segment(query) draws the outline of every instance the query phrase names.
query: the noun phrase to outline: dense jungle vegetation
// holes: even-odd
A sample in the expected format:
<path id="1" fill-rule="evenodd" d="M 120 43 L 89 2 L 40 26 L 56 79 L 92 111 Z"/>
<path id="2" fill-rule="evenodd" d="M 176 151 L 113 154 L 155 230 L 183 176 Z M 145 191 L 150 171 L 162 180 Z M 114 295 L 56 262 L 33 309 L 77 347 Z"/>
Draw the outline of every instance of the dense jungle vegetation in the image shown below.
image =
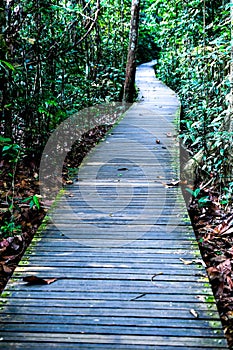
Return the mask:
<path id="1" fill-rule="evenodd" d="M 36 230 L 47 209 L 38 191 L 38 170 L 41 154 L 49 136 L 62 121 L 85 107 L 110 101 L 122 101 L 130 30 L 131 0 L 49 0 L 30 0 L 26 1 L 8 0 L 0 2 L 0 20 L 2 31 L 0 35 L 0 164 L 1 206 L 0 210 L 1 244 L 0 251 L 4 256 L 19 255 L 24 246 L 22 236 L 27 241 Z M 155 69 L 157 76 L 178 93 L 182 104 L 180 139 L 188 150 L 190 157 L 183 160 L 186 166 L 182 167 L 183 183 L 187 177 L 193 179 L 196 187 L 188 188 L 193 197 L 190 213 L 194 221 L 199 243 L 208 262 L 209 275 L 212 280 L 223 320 L 230 339 L 232 331 L 233 301 L 231 294 L 233 290 L 232 271 L 233 248 L 231 235 L 233 230 L 232 199 L 233 186 L 232 167 L 232 32 L 233 5 L 231 0 L 193 0 L 187 1 L 171 0 L 141 0 L 141 8 L 137 58 L 138 64 L 157 58 Z M 94 143 L 102 134 L 103 130 L 92 130 L 82 142 L 80 151 L 83 155 L 87 150 L 86 144 L 94 137 Z M 71 161 L 65 172 L 65 178 L 68 182 L 75 166 Z M 11 274 L 11 268 L 2 262 L 2 271 Z M 9 262 L 14 267 L 18 259 Z"/>
<path id="2" fill-rule="evenodd" d="M 0 269 L 3 275 L 3 285 L 14 267 L 45 215 L 51 203 L 41 198 L 39 187 L 39 165 L 42 152 L 49 137 L 60 123 L 84 108 L 113 101 L 121 101 L 123 96 L 131 23 L 131 1 L 115 0 L 44 1 L 44 0 L 28 1 L 8 0 L 0 2 L 0 22 L 2 30 L 0 36 L 0 200 L 0 253 L 3 258 Z M 115 116 L 107 115 L 102 126 L 89 131 L 82 136 L 75 152 L 69 156 L 64 165 L 63 179 L 64 183 L 69 182 L 82 159 L 90 148 L 102 137 L 114 120 Z M 144 62 L 153 59 L 157 53 L 157 46 L 150 32 L 151 28 L 144 24 L 138 45 L 139 61 Z M 147 16 L 144 10 L 147 2 L 142 5 L 142 18 L 146 21 Z"/>
<path id="3" fill-rule="evenodd" d="M 29 190 L 27 188 L 31 181 L 38 180 L 38 169 L 41 154 L 50 135 L 62 121 L 86 107 L 111 101 L 121 101 L 123 93 L 129 39 L 131 12 L 131 2 L 122 0 L 106 1 L 94 0 L 88 1 L 16 1 L 11 1 L 1 1 L 1 7 L 0 19 L 2 31 L 0 38 L 0 114 L 1 194 L 2 202 L 1 207 L 0 224 L 2 237 L 21 233 L 25 228 L 32 229 L 31 224 L 28 220 L 27 208 L 35 211 L 42 210 L 37 187 Z M 138 47 L 140 53 L 139 62 L 151 60 L 156 54 L 157 47 L 150 32 L 150 27 L 144 24 Z M 21 182 L 15 185 L 15 178 L 20 171 Z M 25 167 L 30 168 L 29 174 L 23 174 Z M 146 18 L 146 14 L 143 10 L 142 18 Z M 21 216 L 25 216 L 25 220 L 20 221 Z M 146 3 L 142 6 L 146 8 Z"/>
<path id="4" fill-rule="evenodd" d="M 30 189 L 31 178 L 38 181 L 38 168 L 42 151 L 50 135 L 61 122 L 83 108 L 108 101 L 116 101 L 121 98 L 124 79 L 129 33 L 130 11 L 130 1 L 115 1 L 51 1 L 1 1 L 1 12 L 0 17 L 2 32 L 0 39 L 0 112 L 1 178 L 2 197 L 1 230 L 3 236 L 21 233 L 27 226 L 32 229 L 28 217 L 27 208 L 32 209 L 36 212 L 41 210 L 38 188 Z M 15 176 L 21 171 L 21 182 L 15 187 Z M 29 174 L 23 174 L 25 167 L 30 168 Z M 19 216 L 25 216 L 25 220 L 18 221 Z"/>
<path id="5" fill-rule="evenodd" d="M 233 311 L 233 300 L 232 295 L 233 287 L 232 276 L 233 241 L 232 236 L 233 228 L 232 193 L 233 189 L 232 166 L 232 81 L 233 76 L 232 47 L 232 31 L 233 11 L 232 2 L 223 0 L 212 1 L 206 0 L 200 1 L 193 0 L 189 1 L 154 1 L 147 9 L 147 15 L 151 16 L 155 12 L 159 20 L 152 29 L 160 50 L 159 60 L 156 67 L 157 75 L 167 84 L 178 93 L 182 104 L 181 113 L 180 137 L 183 144 L 188 149 L 189 157 L 185 155 L 181 161 L 181 177 L 185 184 L 185 191 L 191 193 L 193 199 L 189 207 L 189 211 L 211 282 L 230 346 L 232 346 L 233 325 L 232 321 Z M 186 179 L 196 185 L 188 188 Z"/>
<path id="6" fill-rule="evenodd" d="M 161 49 L 161 58 L 158 70 L 161 78 L 177 92 L 181 98 L 183 110 L 181 128 L 183 132 L 181 135 L 185 144 L 189 146 L 190 153 L 199 164 L 200 175 L 208 180 L 211 176 L 214 182 L 220 186 L 222 190 L 226 190 L 225 200 L 227 201 L 229 192 L 223 185 L 227 185 L 230 192 L 232 184 L 231 154 L 232 132 L 232 123 L 231 118 L 232 108 L 231 71 L 232 67 L 231 22 L 230 14 L 232 5 L 227 1 L 191 1 L 187 4 L 183 2 L 175 2 L 167 4 L 161 3 L 153 4 L 161 16 L 159 44 Z"/>

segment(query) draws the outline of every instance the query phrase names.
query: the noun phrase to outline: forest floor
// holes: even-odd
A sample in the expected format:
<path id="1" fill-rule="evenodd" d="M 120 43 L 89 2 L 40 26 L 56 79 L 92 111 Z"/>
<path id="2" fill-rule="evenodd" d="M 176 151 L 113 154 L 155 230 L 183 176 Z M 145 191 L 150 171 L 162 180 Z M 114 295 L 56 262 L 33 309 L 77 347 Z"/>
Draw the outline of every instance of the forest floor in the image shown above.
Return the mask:
<path id="1" fill-rule="evenodd" d="M 0 293 L 5 286 L 24 253 L 44 219 L 52 203 L 49 201 L 42 201 L 40 194 L 39 171 L 39 162 L 23 160 L 16 165 L 10 162 L 2 160 L 0 163 L 0 195 L 0 225 L 1 229 L 0 240 Z M 82 135 L 82 140 L 74 145 L 69 153 L 68 153 L 64 163 L 62 176 L 64 185 L 70 185 L 73 181 L 75 172 L 85 156 L 104 136 L 111 126 L 106 124 L 94 128 Z"/>
<path id="2" fill-rule="evenodd" d="M 26 249 L 29 245 L 38 228 L 41 224 L 51 204 L 42 201 L 39 195 L 39 181 L 38 177 L 39 169 L 39 164 L 24 161 L 18 164 L 12 179 L 12 163 L 3 160 L 0 164 L 0 172 L 1 176 L 0 185 L 0 201 L 1 205 L 0 210 L 0 223 L 4 232 L 0 238 L 0 291 L 2 291 Z M 232 235 L 233 231 L 233 212 L 232 208 L 223 208 L 220 204 L 220 194 L 213 188 L 200 183 L 198 187 L 202 188 L 199 197 L 208 196 L 211 200 L 207 206 L 200 208 L 198 204 L 198 198 L 194 199 L 189 206 L 189 212 L 196 235 L 212 286 L 226 335 L 230 346 L 233 346 L 233 282 L 232 278 L 233 274 L 233 239 Z M 104 126 L 95 128 L 83 135 L 82 139 L 68 154 L 64 164 L 63 173 L 63 184 L 73 183 L 74 171 L 80 164 L 85 156 L 94 145 L 102 138 L 111 126 Z M 14 225 L 10 226 L 5 223 L 10 221 L 12 214 L 14 217 Z M 12 208 L 9 212 L 9 207 L 12 203 Z M 13 197 L 16 199 L 11 203 Z"/>
<path id="3" fill-rule="evenodd" d="M 197 188 L 201 188 L 201 192 L 199 193 L 198 197 L 192 200 L 188 207 L 189 213 L 203 259 L 207 267 L 206 268 L 216 301 L 224 329 L 225 334 L 228 340 L 229 346 L 233 349 L 233 234 L 233 207 L 224 207 L 220 204 L 221 198 L 220 194 L 214 187 L 208 186 L 202 183 L 198 183 Z M 197 200 L 204 197 L 208 197 L 210 200 L 206 206 L 201 207 Z"/>

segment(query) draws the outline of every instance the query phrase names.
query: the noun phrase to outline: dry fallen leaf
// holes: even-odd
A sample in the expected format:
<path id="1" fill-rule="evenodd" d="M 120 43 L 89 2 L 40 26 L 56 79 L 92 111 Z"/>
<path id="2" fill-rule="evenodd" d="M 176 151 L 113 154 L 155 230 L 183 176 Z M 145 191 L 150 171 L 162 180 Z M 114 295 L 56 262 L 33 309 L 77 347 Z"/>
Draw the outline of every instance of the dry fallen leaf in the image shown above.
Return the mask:
<path id="1" fill-rule="evenodd" d="M 231 266 L 231 259 L 228 259 L 218 265 L 217 268 L 220 272 L 222 274 L 226 276 L 231 274 L 232 269 Z"/>
<path id="2" fill-rule="evenodd" d="M 190 265 L 194 262 L 191 260 L 186 260 L 182 258 L 178 259 L 183 262 L 184 265 Z"/>
<path id="3" fill-rule="evenodd" d="M 233 281 L 230 276 L 227 276 L 226 279 L 228 286 L 231 291 L 233 290 Z"/>
<path id="4" fill-rule="evenodd" d="M 210 279 L 211 280 L 215 280 L 213 279 L 219 278 L 220 273 L 218 269 L 215 267 L 212 266 L 208 268 L 207 271 L 208 275 Z"/>
<path id="5" fill-rule="evenodd" d="M 58 280 L 57 279 L 57 278 L 44 279 L 33 275 L 29 276 L 23 277 L 23 281 L 26 282 L 31 285 L 39 285 L 37 284 L 41 285 L 50 284 Z"/>
<path id="6" fill-rule="evenodd" d="M 11 268 L 8 266 L 2 263 L 1 266 L 2 270 L 7 274 L 11 274 L 13 269 L 14 268 Z"/>
<path id="7" fill-rule="evenodd" d="M 193 263 L 195 263 L 201 265 L 206 268 L 207 266 L 203 260 L 201 259 L 195 259 L 194 261 L 193 259 Z"/>
<path id="8" fill-rule="evenodd" d="M 228 311 L 227 314 L 226 314 L 228 319 L 232 320 L 233 318 L 233 311 Z"/>
<path id="9" fill-rule="evenodd" d="M 226 260 L 226 259 L 225 255 L 221 255 L 219 256 L 215 256 L 209 260 L 213 263 L 219 263 L 217 264 L 221 263 Z"/>
<path id="10" fill-rule="evenodd" d="M 196 310 L 192 309 L 189 310 L 190 314 L 191 314 L 196 318 L 200 317 L 199 316 L 198 312 Z"/>
<path id="11" fill-rule="evenodd" d="M 67 179 L 66 184 L 73 184 L 73 181 L 72 180 L 68 180 Z"/>
<path id="12" fill-rule="evenodd" d="M 5 246 L 4 248 L 0 248 L 0 254 L 2 257 L 4 253 L 5 253 L 7 249 Z"/>
<path id="13" fill-rule="evenodd" d="M 194 263 L 199 264 L 200 264 L 204 267 L 206 267 L 206 266 L 205 262 L 201 259 L 188 260 L 182 259 L 184 258 L 179 258 L 184 264 L 185 265 L 190 265 Z"/>
<path id="14" fill-rule="evenodd" d="M 206 300 L 205 296 L 201 295 L 196 296 L 197 299 L 202 302 L 206 302 Z"/>
<path id="15" fill-rule="evenodd" d="M 167 187 L 174 187 L 179 186 L 180 182 L 180 180 L 173 180 L 175 181 L 171 181 L 171 182 L 166 184 Z"/>

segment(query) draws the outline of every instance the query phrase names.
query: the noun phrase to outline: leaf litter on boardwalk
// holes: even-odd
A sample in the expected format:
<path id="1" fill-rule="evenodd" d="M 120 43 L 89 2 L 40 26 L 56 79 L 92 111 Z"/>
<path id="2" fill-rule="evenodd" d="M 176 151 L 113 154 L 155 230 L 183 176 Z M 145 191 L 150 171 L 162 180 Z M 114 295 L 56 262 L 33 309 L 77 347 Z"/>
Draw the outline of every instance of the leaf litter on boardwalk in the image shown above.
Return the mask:
<path id="1" fill-rule="evenodd" d="M 29 276 L 27 276 L 23 277 L 23 281 L 28 283 L 30 285 L 48 285 L 52 283 L 53 283 L 59 279 L 55 278 L 46 279 L 33 275 Z"/>

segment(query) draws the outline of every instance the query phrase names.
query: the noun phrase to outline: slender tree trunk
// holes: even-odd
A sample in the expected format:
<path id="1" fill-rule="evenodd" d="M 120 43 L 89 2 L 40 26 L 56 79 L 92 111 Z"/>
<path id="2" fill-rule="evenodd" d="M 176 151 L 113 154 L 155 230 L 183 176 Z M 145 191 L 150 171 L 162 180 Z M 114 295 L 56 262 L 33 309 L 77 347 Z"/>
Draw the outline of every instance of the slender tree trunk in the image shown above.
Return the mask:
<path id="1" fill-rule="evenodd" d="M 131 11 L 130 35 L 129 42 L 128 55 L 127 59 L 126 74 L 124 88 L 124 93 L 123 100 L 126 102 L 133 102 L 134 97 L 135 93 L 135 84 L 136 62 L 136 52 L 138 40 L 139 22 L 140 4 L 140 0 L 132 0 Z"/>
<path id="2" fill-rule="evenodd" d="M 124 15 L 124 0 L 120 0 L 120 4 L 119 4 L 120 9 L 121 25 L 121 53 L 122 51 L 121 55 L 122 65 L 126 64 L 125 63 L 125 59 L 126 59 L 125 55 L 125 51 L 124 47 L 125 49 L 124 42 L 125 36 L 125 32 Z"/>
<path id="3" fill-rule="evenodd" d="M 1 67 L 0 78 L 0 92 L 1 90 L 0 98 L 1 102 L 0 109 L 0 118 L 4 125 L 4 136 L 7 137 L 12 138 L 12 115 L 11 110 L 9 107 L 11 103 L 11 95 L 12 91 L 10 90 L 12 73 L 10 69 L 5 69 Z M 0 24 L 3 34 L 0 35 L 0 60 L 6 61 L 11 63 L 11 53 L 13 50 L 13 42 L 11 38 L 11 51 L 9 49 L 10 36 L 11 24 L 11 9 L 9 4 L 5 5 L 5 1 L 0 1 L 0 9 L 1 13 L 0 18 Z"/>
<path id="4" fill-rule="evenodd" d="M 230 118 L 230 126 L 229 131 L 232 132 L 233 130 L 233 122 L 232 118 L 233 104 L 233 0 L 231 0 L 230 3 L 231 7 L 230 8 L 230 12 L 231 30 L 231 55 L 230 72 L 230 87 L 231 85 L 230 94 L 230 98 L 228 110 L 229 110 Z"/>

